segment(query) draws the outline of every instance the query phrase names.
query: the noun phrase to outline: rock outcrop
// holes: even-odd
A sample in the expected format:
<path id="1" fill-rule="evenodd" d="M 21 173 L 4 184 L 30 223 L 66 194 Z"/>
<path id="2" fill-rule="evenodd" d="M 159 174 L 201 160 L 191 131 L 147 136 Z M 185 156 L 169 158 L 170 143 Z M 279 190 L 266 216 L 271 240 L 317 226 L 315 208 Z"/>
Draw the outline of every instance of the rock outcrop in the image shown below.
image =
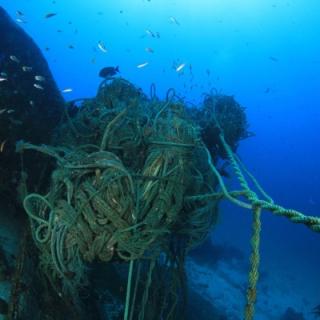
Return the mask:
<path id="1" fill-rule="evenodd" d="M 16 22 L 11 19 L 4 9 L 0 7 L 0 32 L 1 36 L 0 47 L 0 157 L 0 196 L 5 196 L 10 199 L 14 195 L 20 171 L 20 161 L 19 156 L 15 152 L 15 145 L 18 140 L 25 140 L 36 143 L 48 143 L 53 130 L 60 119 L 62 114 L 64 101 L 56 85 L 47 63 L 40 50 L 31 38 Z M 26 164 L 34 165 L 35 159 L 26 159 Z M 35 76 L 40 76 L 40 81 L 36 80 Z"/>

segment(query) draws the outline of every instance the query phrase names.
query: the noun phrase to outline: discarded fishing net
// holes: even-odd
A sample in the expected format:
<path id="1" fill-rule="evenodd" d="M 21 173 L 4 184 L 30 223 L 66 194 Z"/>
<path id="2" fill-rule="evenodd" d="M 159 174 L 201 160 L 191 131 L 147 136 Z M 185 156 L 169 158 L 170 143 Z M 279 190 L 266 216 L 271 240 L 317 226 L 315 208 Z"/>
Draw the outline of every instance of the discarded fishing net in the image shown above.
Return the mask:
<path id="1" fill-rule="evenodd" d="M 172 96 L 165 101 L 161 101 L 155 98 L 149 99 L 138 89 L 123 79 L 118 79 L 101 86 L 96 98 L 84 101 L 78 109 L 71 106 L 66 111 L 66 120 L 57 131 L 55 141 L 59 146 L 36 146 L 28 143 L 20 142 L 17 146 L 18 151 L 30 149 L 38 151 L 56 159 L 56 169 L 52 172 L 51 184 L 45 194 L 31 193 L 24 198 L 24 207 L 30 218 L 33 237 L 40 251 L 41 265 L 52 283 L 59 291 L 72 290 L 85 283 L 85 263 L 96 260 L 109 261 L 119 260 L 126 261 L 155 257 L 167 249 L 173 235 L 185 238 L 185 247 L 193 246 L 204 238 L 217 217 L 216 201 L 199 201 L 194 205 L 186 202 L 184 197 L 214 191 L 217 181 L 206 162 L 199 129 L 189 116 L 186 107 Z"/>

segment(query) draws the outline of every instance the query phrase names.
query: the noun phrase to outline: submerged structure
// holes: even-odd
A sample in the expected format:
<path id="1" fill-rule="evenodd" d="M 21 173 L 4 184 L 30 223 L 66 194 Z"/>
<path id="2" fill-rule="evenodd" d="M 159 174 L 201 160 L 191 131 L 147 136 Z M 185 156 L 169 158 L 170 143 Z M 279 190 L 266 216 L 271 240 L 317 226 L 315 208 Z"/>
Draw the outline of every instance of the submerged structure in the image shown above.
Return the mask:
<path id="1" fill-rule="evenodd" d="M 38 132 L 11 137 L 17 140 L 15 154 L 22 164 L 37 162 L 37 167 L 30 165 L 17 165 L 15 169 L 20 175 L 18 208 L 20 203 L 28 219 L 20 217 L 23 230 L 19 253 L 11 261 L 4 252 L 0 257 L 3 271 L 14 265 L 13 272 L 3 272 L 5 278 L 11 282 L 10 298 L 1 302 L 3 313 L 10 319 L 54 319 L 187 319 L 188 293 L 184 264 L 189 251 L 204 240 L 218 219 L 218 203 L 224 199 L 251 211 L 253 216 L 252 247 L 245 314 L 245 320 L 253 319 L 259 268 L 260 216 L 263 208 L 298 223 L 302 223 L 314 231 L 320 232 L 320 219 L 276 205 L 242 163 L 235 153 L 239 142 L 250 135 L 244 109 L 232 97 L 214 93 L 207 94 L 199 107 L 190 107 L 170 88 L 164 100 L 156 97 L 154 84 L 149 97 L 122 77 L 102 81 L 95 98 L 75 100 L 58 107 L 61 117 L 44 142 L 33 138 Z M 224 184 L 225 162 L 229 165 L 240 184 L 239 190 L 229 191 Z M 250 188 L 249 181 L 253 184 L 256 192 Z M 7 165 L 1 164 L 3 171 Z"/>

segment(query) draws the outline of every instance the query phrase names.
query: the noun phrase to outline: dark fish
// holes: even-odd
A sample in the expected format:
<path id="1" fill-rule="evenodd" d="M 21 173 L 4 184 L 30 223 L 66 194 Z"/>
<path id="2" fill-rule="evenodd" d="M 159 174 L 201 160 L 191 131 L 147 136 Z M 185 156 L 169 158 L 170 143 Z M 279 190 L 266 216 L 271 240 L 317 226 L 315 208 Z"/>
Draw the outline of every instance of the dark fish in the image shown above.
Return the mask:
<path id="1" fill-rule="evenodd" d="M 275 62 L 278 62 L 279 61 L 276 57 L 270 56 L 269 55 L 269 59 Z"/>
<path id="2" fill-rule="evenodd" d="M 114 67 L 105 67 L 100 70 L 99 75 L 100 77 L 105 78 L 111 77 L 115 75 L 116 75 L 119 71 L 120 73 L 119 68 L 118 66 Z"/>
<path id="3" fill-rule="evenodd" d="M 264 92 L 265 93 L 269 93 L 270 92 L 270 88 L 266 88 Z"/>
<path id="4" fill-rule="evenodd" d="M 57 15 L 57 13 L 49 13 L 45 15 L 45 18 L 49 18 L 53 17 Z"/>

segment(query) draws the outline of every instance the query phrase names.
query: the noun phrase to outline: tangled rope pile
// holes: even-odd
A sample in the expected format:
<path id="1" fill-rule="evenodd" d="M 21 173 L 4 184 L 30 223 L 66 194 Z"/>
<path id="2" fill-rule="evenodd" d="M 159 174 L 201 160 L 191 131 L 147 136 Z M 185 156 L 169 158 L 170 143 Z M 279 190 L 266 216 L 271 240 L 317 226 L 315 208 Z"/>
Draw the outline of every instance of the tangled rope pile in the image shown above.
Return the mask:
<path id="1" fill-rule="evenodd" d="M 85 283 L 85 263 L 97 259 L 103 261 L 119 260 L 130 261 L 159 255 L 162 247 L 166 246 L 168 235 L 175 231 L 189 236 L 188 247 L 193 245 L 205 237 L 216 218 L 216 202 L 202 201 L 201 207 L 187 205 L 184 201 L 185 196 L 202 190 L 208 192 L 215 187 L 206 184 L 204 177 L 208 170 L 207 166 L 201 169 L 198 158 L 198 150 L 201 141 L 199 131 L 187 116 L 183 105 L 172 100 L 161 102 L 156 99 L 150 101 L 129 83 L 119 79 L 101 88 L 96 99 L 85 102 L 74 119 L 67 115 L 67 124 L 61 127 L 59 134 L 63 136 L 64 146 L 37 146 L 21 141 L 17 146 L 17 151 L 35 150 L 56 159 L 56 168 L 53 172 L 47 194 L 30 193 L 24 199 L 23 205 L 30 219 L 34 241 L 40 250 L 41 265 L 54 287 L 61 293 L 74 290 Z M 131 98 L 124 103 L 123 96 Z M 214 185 L 214 178 L 211 174 L 212 183 Z"/>

